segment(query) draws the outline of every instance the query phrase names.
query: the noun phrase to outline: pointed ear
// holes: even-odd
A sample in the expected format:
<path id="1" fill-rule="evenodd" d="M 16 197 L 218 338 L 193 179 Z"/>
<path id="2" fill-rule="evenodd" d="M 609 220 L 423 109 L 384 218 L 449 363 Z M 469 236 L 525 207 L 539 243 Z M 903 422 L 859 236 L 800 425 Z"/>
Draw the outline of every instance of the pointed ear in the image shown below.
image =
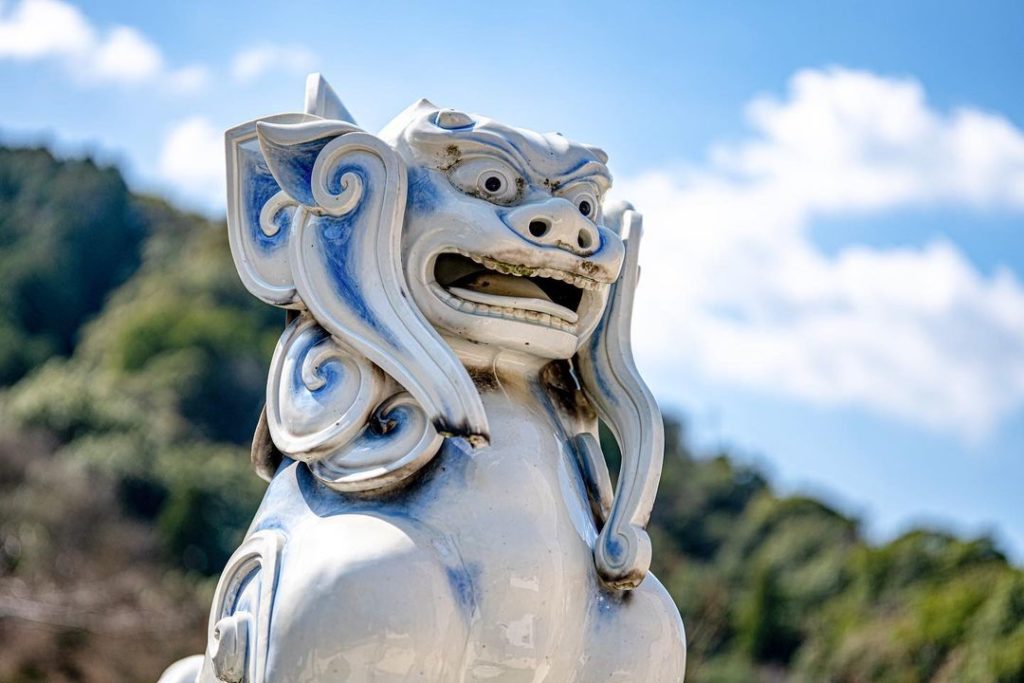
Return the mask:
<path id="1" fill-rule="evenodd" d="M 314 115 L 326 119 L 343 121 L 355 125 L 355 119 L 349 112 L 333 89 L 320 73 L 312 73 L 307 76 L 304 111 L 308 114 Z"/>
<path id="2" fill-rule="evenodd" d="M 284 192 L 270 170 L 258 140 L 257 121 L 250 121 L 227 131 L 225 135 L 227 182 L 227 221 L 232 255 L 242 282 L 253 295 L 270 304 L 290 307 L 297 302 L 289 264 L 287 247 L 299 202 Z M 284 114 L 263 119 L 270 123 L 293 124 L 316 120 L 306 114 Z"/>
<path id="3" fill-rule="evenodd" d="M 663 426 L 660 409 L 636 368 L 631 348 L 630 329 L 634 294 L 639 274 L 638 253 L 642 230 L 640 213 L 623 208 L 621 219 L 623 227 L 629 225 L 625 258 L 619 279 L 613 286 L 605 314 L 595 333 L 578 354 L 578 370 L 585 393 L 614 434 L 622 454 L 620 471 L 611 510 L 595 545 L 595 561 L 599 575 L 606 584 L 618 589 L 632 589 L 639 585 L 648 572 L 651 558 L 650 541 L 645 529 L 652 509 L 662 468 L 664 444 Z"/>
<path id="4" fill-rule="evenodd" d="M 346 122 L 315 119 L 299 123 L 286 123 L 263 120 L 256 122 L 259 145 L 268 168 L 279 186 L 298 203 L 311 208 L 327 208 L 320 205 L 318 200 L 331 204 L 329 188 L 314 187 L 313 178 L 314 166 L 321 152 L 331 141 L 344 134 L 361 130 Z"/>

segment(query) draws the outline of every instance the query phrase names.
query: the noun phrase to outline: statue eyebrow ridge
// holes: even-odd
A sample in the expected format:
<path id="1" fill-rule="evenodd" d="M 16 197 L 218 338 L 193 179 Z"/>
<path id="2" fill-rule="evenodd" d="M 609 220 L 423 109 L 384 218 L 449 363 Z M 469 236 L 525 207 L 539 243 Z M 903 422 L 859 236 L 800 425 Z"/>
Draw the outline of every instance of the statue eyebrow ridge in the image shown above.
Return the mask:
<path id="1" fill-rule="evenodd" d="M 485 131 L 475 131 L 474 133 L 457 139 L 457 144 L 467 152 L 467 156 L 475 151 L 498 156 L 514 167 L 528 179 L 538 185 L 547 184 L 558 186 L 596 177 L 604 181 L 598 183 L 606 189 L 612 179 L 605 165 L 595 159 L 584 159 L 575 166 L 550 177 L 529 163 L 529 157 L 525 154 L 511 141 Z"/>

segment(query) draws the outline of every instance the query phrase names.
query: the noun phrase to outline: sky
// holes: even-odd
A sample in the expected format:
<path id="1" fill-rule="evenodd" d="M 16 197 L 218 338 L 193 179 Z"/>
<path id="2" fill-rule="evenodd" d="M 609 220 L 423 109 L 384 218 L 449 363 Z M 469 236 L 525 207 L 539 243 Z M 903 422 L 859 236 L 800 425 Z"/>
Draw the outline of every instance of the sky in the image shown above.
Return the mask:
<path id="1" fill-rule="evenodd" d="M 765 468 L 784 492 L 822 495 L 842 511 L 859 516 L 874 539 L 885 540 L 920 523 L 965 534 L 993 534 L 1017 562 L 1024 561 L 1024 83 L 1024 4 L 1011 2 L 545 3 L 248 2 L 244 4 L 0 0 L 0 142 L 49 145 L 65 156 L 88 154 L 122 167 L 132 187 L 214 216 L 224 213 L 223 130 L 261 115 L 301 110 L 305 73 L 321 70 L 363 127 L 374 132 L 419 97 L 537 131 L 556 130 L 609 151 L 617 198 L 628 199 L 645 215 L 641 284 L 634 318 L 634 351 L 665 412 L 685 417 L 692 439 L 708 453 L 723 447 Z"/>

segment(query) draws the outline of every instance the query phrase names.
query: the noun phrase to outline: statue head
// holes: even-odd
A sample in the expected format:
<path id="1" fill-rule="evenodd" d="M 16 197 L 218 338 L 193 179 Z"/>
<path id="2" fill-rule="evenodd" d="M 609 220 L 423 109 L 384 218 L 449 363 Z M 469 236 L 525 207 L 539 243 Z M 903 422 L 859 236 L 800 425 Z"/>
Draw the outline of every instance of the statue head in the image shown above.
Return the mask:
<path id="1" fill-rule="evenodd" d="M 394 120 L 380 135 L 399 153 L 408 168 L 409 186 L 402 240 L 403 266 L 413 300 L 433 326 L 446 334 L 551 359 L 570 359 L 593 332 L 604 313 L 609 287 L 618 277 L 624 252 L 620 236 L 604 226 L 601 205 L 611 181 L 603 151 L 573 142 L 558 134 L 540 134 L 513 128 L 483 117 L 442 109 L 423 99 Z"/>
<path id="2" fill-rule="evenodd" d="M 227 131 L 228 225 L 234 261 L 245 286 L 263 301 L 299 312 L 277 347 L 268 384 L 266 420 L 272 442 L 285 454 L 306 461 L 318 479 L 340 491 L 364 491 L 397 485 L 433 457 L 444 437 L 461 437 L 474 447 L 488 441 L 487 418 L 476 387 L 451 346 L 457 340 L 575 364 L 584 392 L 619 439 L 625 462 L 597 561 L 624 586 L 641 578 L 650 554 L 643 531 L 660 471 L 661 425 L 657 407 L 633 366 L 628 334 L 640 231 L 638 214 L 603 206 L 611 180 L 604 151 L 552 134 L 537 134 L 420 100 L 374 136 L 360 129 L 328 85 L 315 73 L 307 83 L 306 111 L 260 118 Z M 624 224 L 632 225 L 627 241 L 620 236 Z"/>

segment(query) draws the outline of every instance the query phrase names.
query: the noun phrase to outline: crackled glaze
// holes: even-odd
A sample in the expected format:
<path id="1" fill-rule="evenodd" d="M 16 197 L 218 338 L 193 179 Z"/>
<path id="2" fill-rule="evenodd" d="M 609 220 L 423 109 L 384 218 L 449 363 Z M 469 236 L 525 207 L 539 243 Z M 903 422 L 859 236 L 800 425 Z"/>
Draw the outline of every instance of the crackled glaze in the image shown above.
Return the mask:
<path id="1" fill-rule="evenodd" d="M 361 130 L 324 80 L 314 73 L 307 83 L 305 112 L 266 117 L 228 130 L 228 225 L 234 262 L 245 285 L 257 298 L 292 311 L 270 367 L 266 408 L 253 444 L 253 464 L 270 485 L 253 523 L 220 579 L 211 612 L 206 655 L 180 661 L 164 674 L 163 683 L 401 681 L 682 681 L 686 662 L 682 622 L 668 593 L 648 570 L 652 548 L 645 530 L 660 475 L 663 441 L 660 413 L 632 362 L 629 329 L 642 221 L 631 206 L 601 206 L 611 181 L 604 152 L 554 134 L 539 135 L 420 100 L 375 136 Z M 615 492 L 597 438 L 598 417 L 609 426 L 623 453 Z"/>

